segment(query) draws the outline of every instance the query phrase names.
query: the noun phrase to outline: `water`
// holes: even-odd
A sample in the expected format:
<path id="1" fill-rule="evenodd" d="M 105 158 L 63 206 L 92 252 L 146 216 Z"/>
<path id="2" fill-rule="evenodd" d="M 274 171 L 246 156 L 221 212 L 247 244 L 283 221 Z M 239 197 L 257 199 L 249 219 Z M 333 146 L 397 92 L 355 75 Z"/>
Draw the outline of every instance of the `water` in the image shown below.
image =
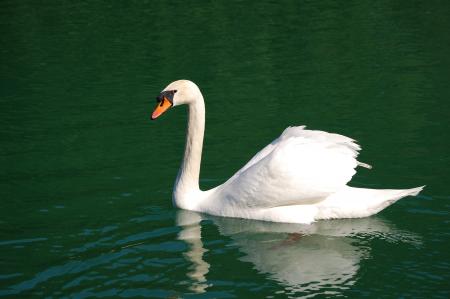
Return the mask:
<path id="1" fill-rule="evenodd" d="M 0 194 L 0 297 L 61 297 L 242 298 L 272 298 L 325 296 L 447 298 L 450 293 L 448 155 L 449 144 L 450 10 L 448 3 L 372 1 L 352 3 L 291 1 L 280 4 L 268 1 L 249 4 L 228 1 L 186 2 L 155 1 L 78 3 L 71 1 L 56 1 L 37 4 L 31 1 L 1 1 Z M 171 191 L 183 151 L 186 116 L 185 108 L 177 108 L 155 122 L 148 121 L 157 93 L 171 81 L 185 77 L 197 83 L 205 94 L 207 114 L 201 185 L 204 189 L 221 184 L 288 125 L 306 125 L 310 128 L 340 133 L 357 139 L 363 148 L 360 160 L 374 165 L 373 170 L 360 169 L 350 184 L 376 188 L 404 188 L 427 185 L 421 196 L 404 199 L 376 216 L 365 219 L 322 221 L 307 227 L 212 217 L 175 210 L 171 204 Z"/>

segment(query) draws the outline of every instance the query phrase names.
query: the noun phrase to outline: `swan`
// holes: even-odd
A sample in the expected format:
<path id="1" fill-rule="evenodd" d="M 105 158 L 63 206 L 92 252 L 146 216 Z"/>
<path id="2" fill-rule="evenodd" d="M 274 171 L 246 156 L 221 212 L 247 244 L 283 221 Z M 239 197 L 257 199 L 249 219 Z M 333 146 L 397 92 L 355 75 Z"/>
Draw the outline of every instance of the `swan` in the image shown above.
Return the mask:
<path id="1" fill-rule="evenodd" d="M 190 80 L 178 80 L 169 84 L 157 97 L 157 105 L 150 117 L 153 121 L 172 107 L 188 104 L 188 117 L 187 132 L 184 156 L 173 190 L 172 201 L 177 208 L 219 216 L 276 222 L 308 224 L 320 219 L 359 218 L 373 215 L 405 196 L 416 196 L 425 186 L 408 189 L 372 189 L 351 187 L 347 185 L 356 171 L 357 166 L 371 168 L 371 166 L 356 160 L 360 147 L 349 137 L 317 130 L 308 130 L 303 126 L 289 127 L 276 139 L 256 154 L 247 164 L 224 183 L 210 190 L 202 191 L 199 187 L 199 179 L 205 122 L 205 110 L 204 99 L 197 85 Z"/>

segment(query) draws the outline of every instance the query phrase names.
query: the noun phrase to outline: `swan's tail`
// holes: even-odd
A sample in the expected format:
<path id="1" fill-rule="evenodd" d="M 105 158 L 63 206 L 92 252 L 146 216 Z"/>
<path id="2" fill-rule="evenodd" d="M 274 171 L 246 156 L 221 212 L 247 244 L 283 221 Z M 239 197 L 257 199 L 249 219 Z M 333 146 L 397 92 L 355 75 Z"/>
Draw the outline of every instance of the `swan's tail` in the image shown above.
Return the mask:
<path id="1" fill-rule="evenodd" d="M 410 196 L 416 196 L 425 186 L 415 188 L 398 190 L 399 189 L 372 189 L 347 187 L 342 190 L 331 195 L 325 200 L 318 204 L 319 208 L 315 219 L 352 218 L 359 218 L 374 215 L 403 197 Z"/>

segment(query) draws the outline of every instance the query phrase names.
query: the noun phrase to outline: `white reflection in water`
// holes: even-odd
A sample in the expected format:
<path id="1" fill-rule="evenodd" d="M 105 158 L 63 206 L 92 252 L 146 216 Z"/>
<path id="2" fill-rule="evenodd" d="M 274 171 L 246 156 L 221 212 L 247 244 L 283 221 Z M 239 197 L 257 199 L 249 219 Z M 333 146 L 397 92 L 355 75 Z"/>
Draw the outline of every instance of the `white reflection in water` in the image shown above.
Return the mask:
<path id="1" fill-rule="evenodd" d="M 321 221 L 308 225 L 265 222 L 260 221 L 209 216 L 189 211 L 180 210 L 177 215 L 177 225 L 182 228 L 179 234 L 179 239 L 186 241 L 189 245 L 189 249 L 185 256 L 192 264 L 191 270 L 187 275 L 192 280 L 191 291 L 198 293 L 204 293 L 208 286 L 206 276 L 211 266 L 203 260 L 203 255 L 207 250 L 203 247 L 200 221 L 204 219 L 212 220 L 218 227 L 221 234 L 231 237 L 238 248 L 246 255 L 240 260 L 252 263 L 259 272 L 267 275 L 284 286 L 289 293 L 296 292 L 314 292 L 326 288 L 328 294 L 337 293 L 341 290 L 347 289 L 356 282 L 355 278 L 361 260 L 370 256 L 370 247 L 360 241 L 380 238 L 390 242 L 406 242 L 416 246 L 420 245 L 420 238 L 414 234 L 396 229 L 388 222 L 375 217 L 360 219 Z"/>
<path id="2" fill-rule="evenodd" d="M 183 240 L 189 245 L 189 250 L 185 253 L 186 259 L 192 263 L 191 271 L 186 275 L 194 282 L 190 285 L 190 290 L 197 293 L 204 293 L 207 287 L 205 275 L 208 273 L 210 265 L 203 260 L 203 255 L 207 250 L 203 246 L 201 238 L 201 229 L 200 222 L 202 219 L 201 215 L 197 213 L 188 211 L 180 211 L 177 215 L 176 221 L 178 226 L 181 226 L 182 228 L 178 235 L 178 239 Z"/>

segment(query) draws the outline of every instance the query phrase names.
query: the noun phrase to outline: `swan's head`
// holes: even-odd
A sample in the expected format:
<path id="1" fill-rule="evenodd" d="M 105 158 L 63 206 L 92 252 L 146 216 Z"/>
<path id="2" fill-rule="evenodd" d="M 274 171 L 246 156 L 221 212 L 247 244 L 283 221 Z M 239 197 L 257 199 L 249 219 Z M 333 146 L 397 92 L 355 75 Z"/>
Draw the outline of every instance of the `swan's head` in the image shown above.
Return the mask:
<path id="1" fill-rule="evenodd" d="M 201 93 L 199 89 L 196 84 L 191 81 L 187 80 L 178 80 L 169 84 L 156 98 L 157 102 L 157 106 L 153 112 L 151 118 L 153 120 L 160 116 L 170 108 L 176 106 L 184 104 L 189 104 L 194 102 L 201 97 Z"/>

